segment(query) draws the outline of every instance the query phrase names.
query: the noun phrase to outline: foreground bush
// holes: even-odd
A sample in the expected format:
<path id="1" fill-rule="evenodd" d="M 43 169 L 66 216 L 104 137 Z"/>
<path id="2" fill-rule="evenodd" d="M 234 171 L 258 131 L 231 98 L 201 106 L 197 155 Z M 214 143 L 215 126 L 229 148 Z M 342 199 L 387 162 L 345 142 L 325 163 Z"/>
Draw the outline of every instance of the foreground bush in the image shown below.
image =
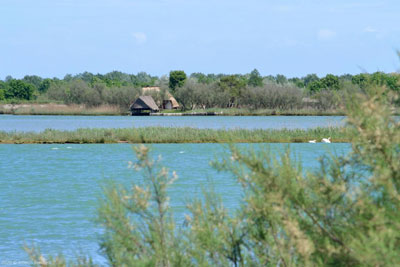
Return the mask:
<path id="1" fill-rule="evenodd" d="M 264 150 L 258 151 L 242 151 L 232 145 L 230 155 L 214 164 L 218 170 L 231 172 L 242 186 L 244 195 L 243 203 L 235 212 L 226 210 L 217 194 L 207 192 L 203 200 L 194 200 L 187 205 L 189 213 L 185 218 L 185 226 L 182 230 L 175 226 L 172 212 L 168 204 L 167 189 L 176 178 L 150 157 L 148 148 L 141 146 L 135 148 L 138 160 L 133 166 L 144 171 L 145 183 L 141 184 L 134 183 L 129 187 L 116 186 L 106 189 L 99 213 L 99 220 L 106 230 L 100 245 L 110 265 L 115 266 L 396 266 L 400 261 L 400 124 L 392 116 L 386 95 L 379 89 L 349 100 L 349 125 L 358 132 L 352 139 L 353 152 L 347 156 L 322 159 L 319 170 L 306 172 L 289 155 L 289 151 L 277 157 Z M 42 266 L 59 266 L 56 259 L 46 261 L 40 254 L 31 252 L 36 263 Z"/>

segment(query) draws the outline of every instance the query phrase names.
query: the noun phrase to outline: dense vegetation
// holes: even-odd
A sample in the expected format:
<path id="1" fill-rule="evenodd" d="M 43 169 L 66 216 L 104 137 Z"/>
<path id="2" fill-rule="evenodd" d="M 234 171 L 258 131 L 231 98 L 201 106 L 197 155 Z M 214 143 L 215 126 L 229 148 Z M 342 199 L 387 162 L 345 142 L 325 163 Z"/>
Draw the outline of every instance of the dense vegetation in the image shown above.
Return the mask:
<path id="1" fill-rule="evenodd" d="M 135 147 L 137 158 L 131 167 L 143 172 L 144 184 L 139 184 L 135 181 L 128 187 L 116 185 L 106 189 L 99 210 L 98 220 L 105 230 L 100 243 L 103 252 L 111 266 L 396 266 L 400 260 L 400 123 L 394 119 L 390 104 L 394 99 L 382 89 L 374 90 L 366 89 L 364 94 L 350 97 L 347 102 L 349 125 L 358 134 L 352 135 L 352 151 L 348 156 L 338 157 L 333 155 L 323 158 L 319 169 L 304 171 L 299 163 L 290 158 L 289 150 L 278 157 L 266 149 L 243 151 L 232 145 L 231 154 L 213 163 L 218 170 L 231 172 L 243 188 L 243 204 L 234 211 L 225 208 L 219 196 L 207 191 L 203 199 L 192 200 L 188 203 L 184 226 L 178 227 L 175 222 L 172 210 L 169 204 L 168 189 L 177 177 L 169 172 L 150 156 L 148 147 L 142 146 Z M 66 262 L 62 256 L 45 259 L 37 249 L 27 249 L 36 266 L 65 266 Z M 87 266 L 94 264 L 84 257 L 70 265 Z"/>
<path id="2" fill-rule="evenodd" d="M 384 86 L 390 91 L 400 91 L 399 75 L 376 72 L 372 74 L 345 75 L 339 76 L 329 74 L 321 78 L 314 74 L 299 78 L 288 78 L 283 75 L 269 76 L 263 76 L 255 69 L 251 73 L 243 75 L 235 75 L 191 73 L 188 77 L 184 71 L 171 71 L 169 76 L 155 77 L 143 72 L 136 75 L 114 71 L 104 75 L 85 72 L 77 75 L 66 75 L 63 79 L 53 78 L 43 78 L 36 76 L 26 76 L 22 79 L 15 79 L 9 76 L 4 81 L 0 81 L 0 100 L 4 103 L 17 103 L 23 101 L 45 103 L 51 102 L 69 104 L 83 105 L 87 108 L 96 107 L 103 105 L 118 107 L 125 112 L 132 101 L 142 93 L 141 88 L 147 86 L 159 86 L 163 89 L 156 98 L 164 98 L 166 89 L 170 91 L 180 103 L 183 110 L 219 108 L 236 108 L 254 110 L 260 109 L 289 110 L 309 109 L 320 110 L 333 110 L 343 108 L 343 95 L 349 91 L 356 92 L 362 90 L 371 85 Z"/>

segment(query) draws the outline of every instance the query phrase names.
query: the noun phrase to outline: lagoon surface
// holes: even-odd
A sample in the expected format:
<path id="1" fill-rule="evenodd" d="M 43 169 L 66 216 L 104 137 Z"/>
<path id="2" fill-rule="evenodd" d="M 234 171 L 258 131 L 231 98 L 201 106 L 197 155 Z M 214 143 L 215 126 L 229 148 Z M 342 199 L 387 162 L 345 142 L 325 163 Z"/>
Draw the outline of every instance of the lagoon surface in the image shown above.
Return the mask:
<path id="1" fill-rule="evenodd" d="M 74 130 L 80 128 L 120 128 L 143 127 L 153 126 L 172 127 L 183 127 L 210 128 L 214 129 L 223 128 L 227 129 L 238 128 L 253 129 L 257 128 L 268 129 L 280 129 L 284 128 L 291 129 L 305 129 L 321 127 L 343 126 L 345 116 L 53 116 L 31 115 L 0 115 L 0 131 L 34 131 L 39 132 L 48 128 L 60 130 Z"/>
<path id="2" fill-rule="evenodd" d="M 99 252 L 98 239 L 101 230 L 94 221 L 96 214 L 97 200 L 101 195 L 101 187 L 111 181 L 122 183 L 141 180 L 141 175 L 128 167 L 128 161 L 134 161 L 135 159 L 131 146 L 127 144 L 45 145 L 0 145 L 0 267 L 10 262 L 17 266 L 29 266 L 28 257 L 22 248 L 24 244 L 39 244 L 44 255 L 62 252 L 70 259 L 81 252 L 94 258 L 97 263 L 104 263 L 104 259 Z M 152 144 L 153 156 L 162 155 L 162 164 L 176 171 L 179 177 L 170 190 L 171 204 L 175 212 L 178 226 L 182 225 L 182 220 L 185 209 L 185 201 L 201 196 L 201 190 L 212 185 L 217 193 L 221 193 L 224 204 L 233 211 L 238 206 L 241 195 L 240 187 L 229 173 L 218 173 L 210 167 L 209 162 L 226 155 L 228 147 L 218 144 Z M 331 152 L 339 154 L 347 153 L 350 149 L 350 144 L 307 144 L 290 144 L 292 151 L 308 170 L 318 166 L 318 158 Z M 286 150 L 287 144 L 272 144 L 268 146 L 273 153 L 277 154 Z M 268 145 L 251 145 L 258 150 Z"/>

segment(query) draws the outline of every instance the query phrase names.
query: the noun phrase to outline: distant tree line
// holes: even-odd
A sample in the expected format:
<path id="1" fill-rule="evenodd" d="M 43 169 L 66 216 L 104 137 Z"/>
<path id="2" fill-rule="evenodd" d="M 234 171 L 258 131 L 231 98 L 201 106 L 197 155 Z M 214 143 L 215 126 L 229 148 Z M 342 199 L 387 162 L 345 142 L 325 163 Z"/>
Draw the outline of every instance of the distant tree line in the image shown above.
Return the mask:
<path id="1" fill-rule="evenodd" d="M 75 75 L 66 74 L 63 79 L 53 78 L 44 78 L 34 75 L 28 75 L 21 79 L 15 79 L 10 76 L 0 81 L 0 100 L 10 102 L 17 101 L 55 101 L 70 104 L 78 104 L 90 107 L 102 105 L 112 105 L 127 109 L 132 101 L 142 93 L 140 88 L 148 86 L 158 86 L 162 88 L 162 92 L 169 90 L 185 110 L 197 108 L 238 108 L 261 109 L 298 109 L 310 107 L 321 109 L 333 109 L 339 107 L 344 93 L 349 90 L 362 90 L 369 86 L 384 86 L 389 90 L 400 91 L 400 74 L 389 74 L 381 72 L 376 72 L 371 74 L 365 73 L 354 75 L 347 74 L 339 76 L 329 74 L 321 78 L 314 74 L 310 74 L 300 78 L 296 77 L 290 78 L 280 74 L 263 76 L 255 69 L 247 74 L 237 74 L 233 75 L 193 73 L 187 76 L 185 72 L 181 70 L 170 72 L 169 76 L 156 77 L 143 72 L 134 75 L 115 71 L 105 74 L 94 74 L 86 72 Z"/>

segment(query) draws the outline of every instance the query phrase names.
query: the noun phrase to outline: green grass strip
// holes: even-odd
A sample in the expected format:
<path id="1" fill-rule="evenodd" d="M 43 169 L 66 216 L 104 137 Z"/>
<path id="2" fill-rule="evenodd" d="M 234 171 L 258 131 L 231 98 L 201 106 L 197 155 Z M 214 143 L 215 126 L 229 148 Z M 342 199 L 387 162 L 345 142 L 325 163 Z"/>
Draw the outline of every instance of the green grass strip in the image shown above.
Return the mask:
<path id="1" fill-rule="evenodd" d="M 332 142 L 348 142 L 351 140 L 352 132 L 349 128 L 339 128 L 335 127 L 327 128 L 317 128 L 304 130 L 300 129 L 282 129 L 278 130 L 272 129 L 232 129 L 228 130 L 224 129 L 208 129 L 163 127 L 143 127 L 145 128 L 94 129 L 84 128 L 71 131 L 66 131 L 47 129 L 40 133 L 32 132 L 20 132 L 12 131 L 10 132 L 0 131 L 0 143 L 16 144 L 35 143 L 77 143 L 81 144 L 86 143 L 119 143 L 123 142 L 130 143 L 298 143 L 307 142 L 310 140 L 316 140 L 320 143 L 322 138 L 332 137 Z"/>

